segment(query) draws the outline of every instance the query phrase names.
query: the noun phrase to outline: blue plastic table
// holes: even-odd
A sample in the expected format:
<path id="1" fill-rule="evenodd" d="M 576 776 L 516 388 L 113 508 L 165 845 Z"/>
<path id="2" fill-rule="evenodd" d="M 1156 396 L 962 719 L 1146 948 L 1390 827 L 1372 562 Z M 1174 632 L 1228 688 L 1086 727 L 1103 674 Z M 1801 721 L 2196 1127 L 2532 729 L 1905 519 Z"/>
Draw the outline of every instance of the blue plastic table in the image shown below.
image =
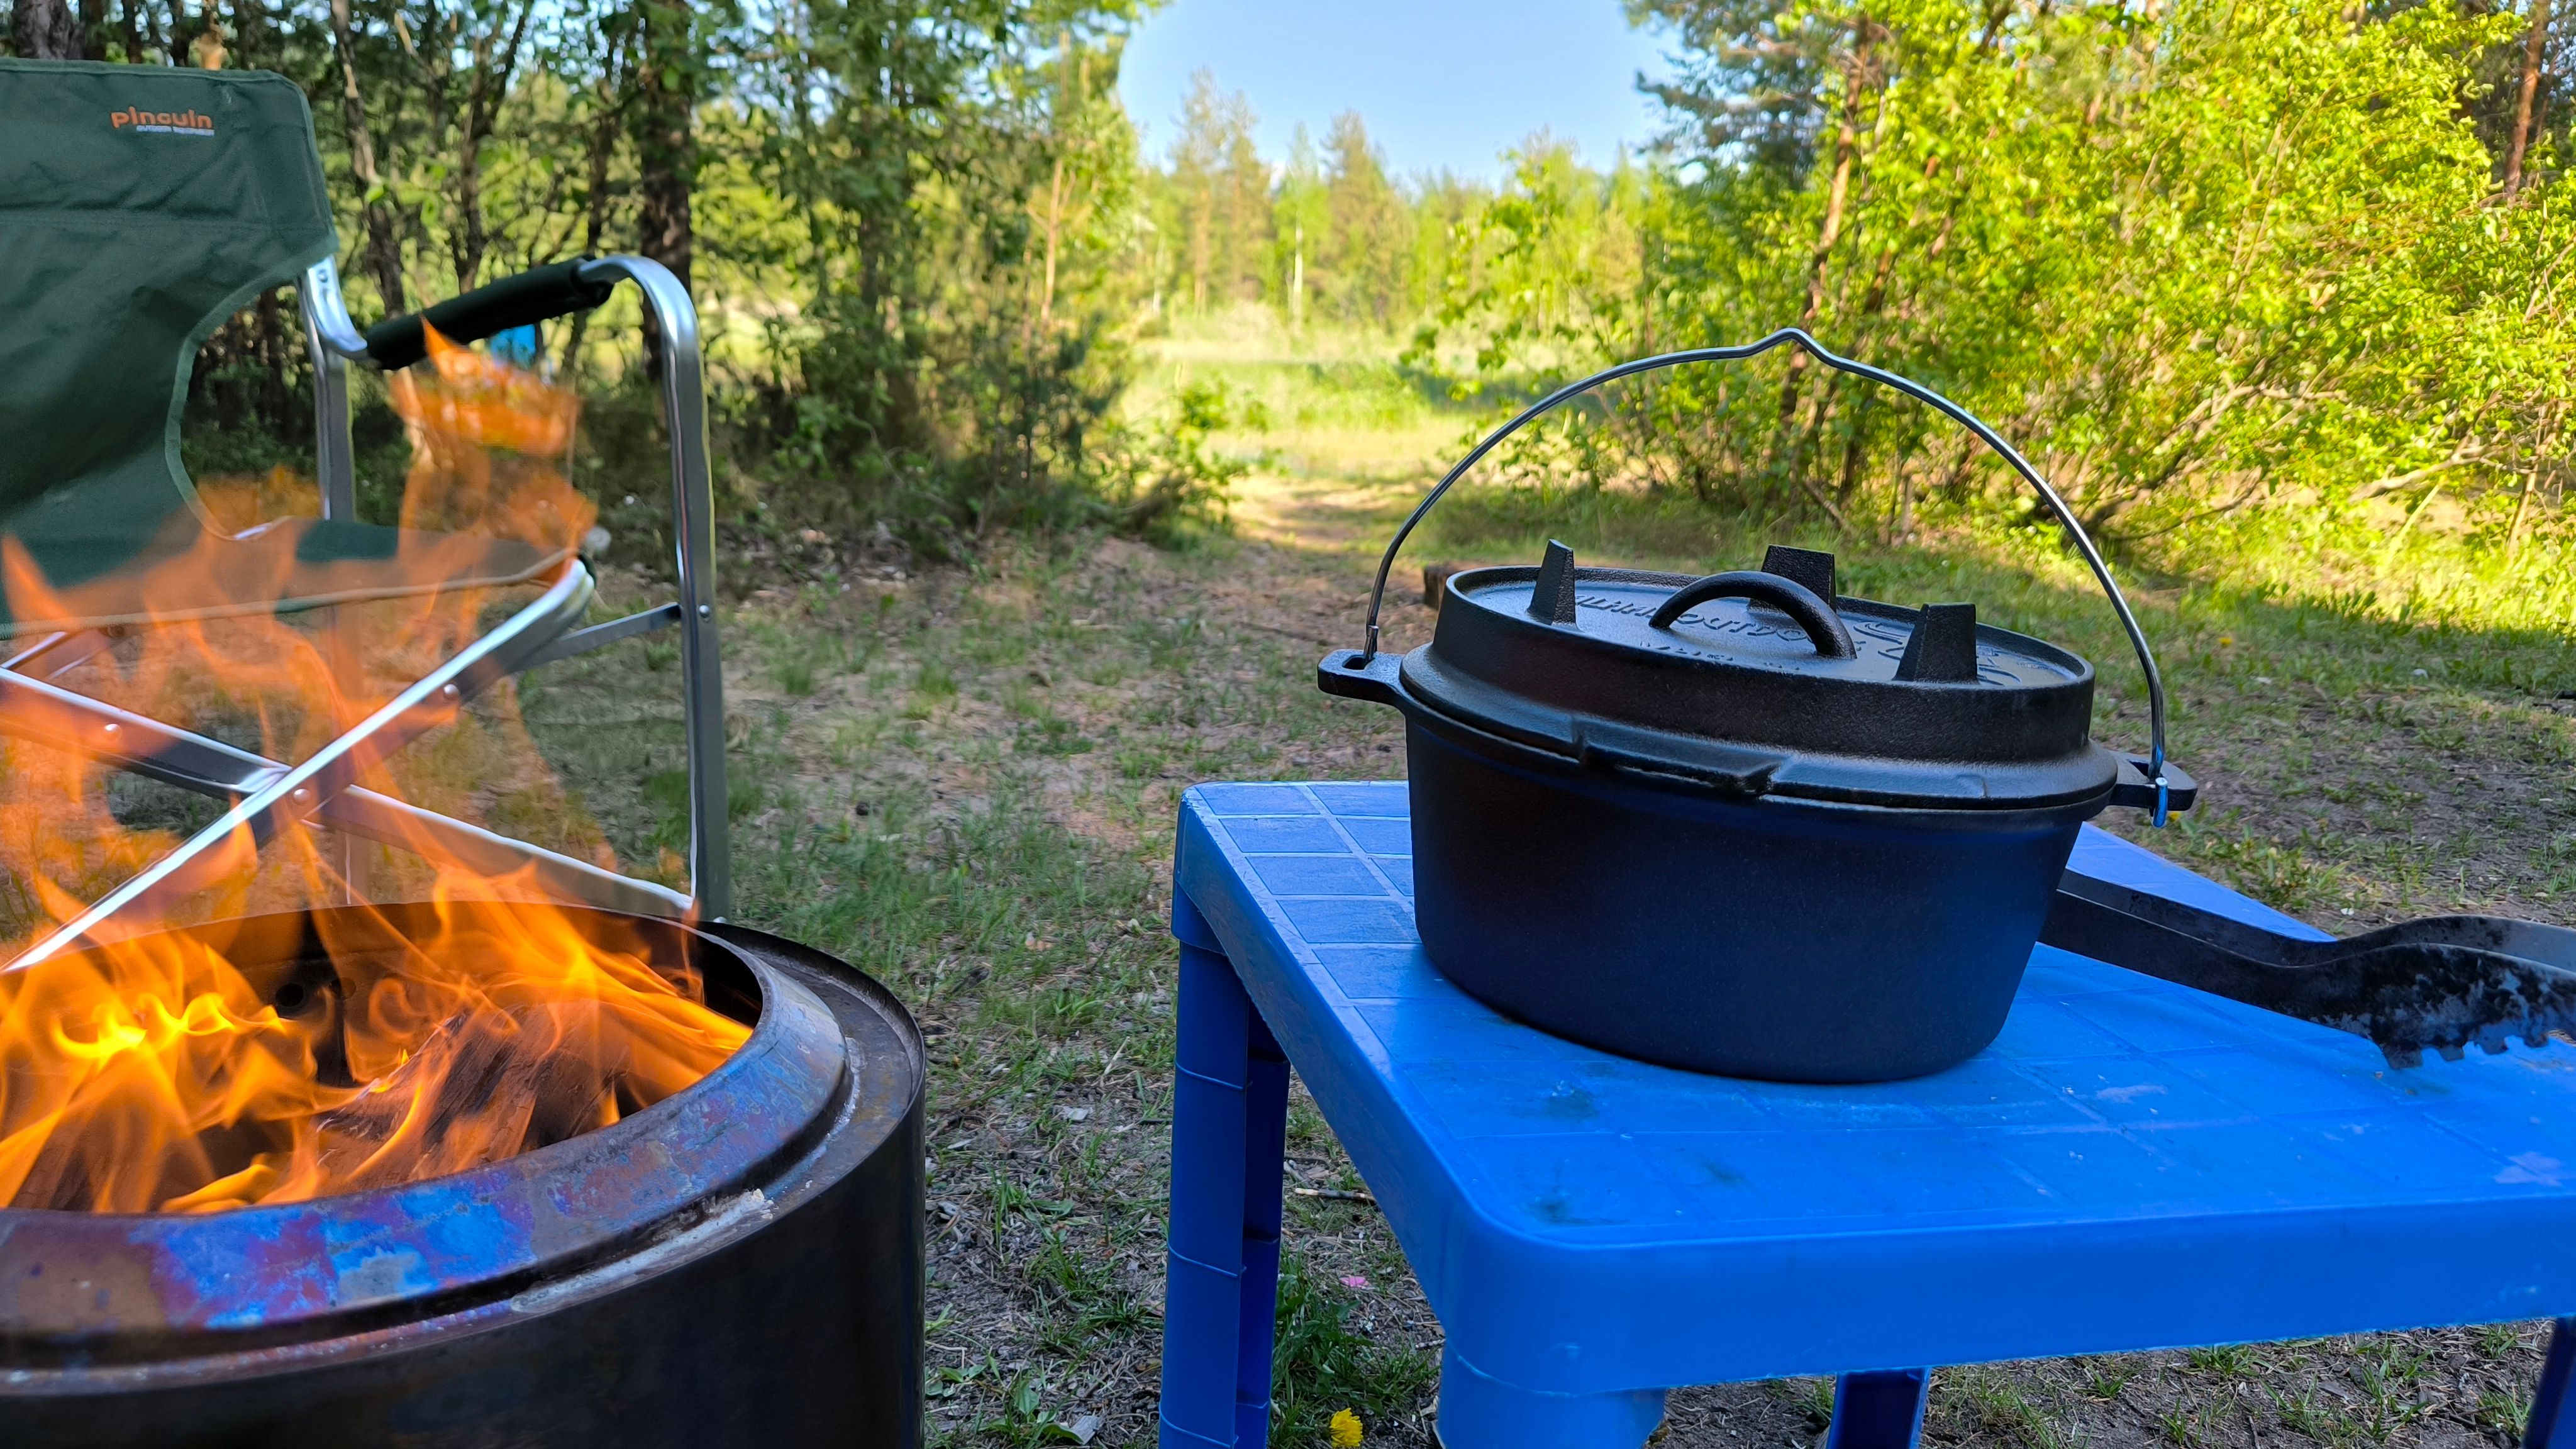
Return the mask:
<path id="1" fill-rule="evenodd" d="M 1292 1061 L 1381 1206 L 1446 1333 L 1437 1422 L 1446 1449 L 1634 1449 L 1657 1425 L 1667 1387 L 1789 1375 L 1840 1374 L 1829 1445 L 1898 1449 L 1919 1434 L 1926 1366 L 2576 1315 L 2576 1047 L 2394 1069 L 2368 1043 L 2041 946 L 1996 1045 L 1961 1067 L 1913 1082 L 1813 1087 L 1701 1076 L 1612 1057 L 1507 1021 L 1450 986 L 1420 953 L 1411 919 L 1410 837 L 1403 784 L 1203 785 L 1184 798 L 1177 848 L 1174 933 L 1182 941 L 1161 1445 L 1263 1445 L 1267 1434 L 1288 1069 Z M 2314 932 L 2115 837 L 2087 830 L 2077 867 L 2279 929 Z M 2576 1420 L 2563 1392 L 2576 1335 L 2559 1324 L 2526 1444 L 2544 1449 Z"/>

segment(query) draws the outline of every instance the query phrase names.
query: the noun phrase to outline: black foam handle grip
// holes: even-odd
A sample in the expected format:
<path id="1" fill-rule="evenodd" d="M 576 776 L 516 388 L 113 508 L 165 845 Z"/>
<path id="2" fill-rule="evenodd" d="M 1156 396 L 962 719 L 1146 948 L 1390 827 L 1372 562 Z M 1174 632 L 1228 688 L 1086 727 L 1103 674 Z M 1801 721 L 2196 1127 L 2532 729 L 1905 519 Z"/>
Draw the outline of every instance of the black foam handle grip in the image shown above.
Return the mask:
<path id="1" fill-rule="evenodd" d="M 1690 583 L 1668 597 L 1649 619 L 1651 628 L 1668 628 L 1693 606 L 1715 598 L 1744 597 L 1775 607 L 1797 623 L 1821 656 L 1838 659 L 1856 658 L 1856 649 L 1836 610 L 1810 589 L 1790 579 L 1762 572 L 1734 571 L 1707 576 Z"/>
<path id="2" fill-rule="evenodd" d="M 614 280 L 584 280 L 579 270 L 593 260 L 584 256 L 536 268 L 495 282 L 411 314 L 390 318 L 365 332 L 369 359 L 387 371 L 408 367 L 427 356 L 423 321 L 450 340 L 461 343 L 481 340 L 510 329 L 594 308 L 605 302 L 614 290 Z"/>

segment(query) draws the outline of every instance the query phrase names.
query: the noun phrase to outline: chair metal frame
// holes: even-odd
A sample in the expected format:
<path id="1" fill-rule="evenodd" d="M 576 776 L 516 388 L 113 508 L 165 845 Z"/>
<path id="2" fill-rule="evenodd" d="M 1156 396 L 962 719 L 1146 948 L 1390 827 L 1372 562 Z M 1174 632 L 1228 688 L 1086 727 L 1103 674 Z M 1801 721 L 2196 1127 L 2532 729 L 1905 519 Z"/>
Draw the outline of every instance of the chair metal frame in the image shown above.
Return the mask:
<path id="1" fill-rule="evenodd" d="M 233 803 L 215 821 L 0 968 L 14 972 L 108 933 L 241 865 L 245 841 L 263 845 L 290 819 L 405 850 L 431 852 L 488 876 L 519 872 L 544 893 L 571 903 L 654 916 L 723 921 L 731 908 L 721 655 L 714 605 L 713 517 L 698 318 L 686 288 L 664 266 L 645 257 L 603 257 L 580 267 L 583 281 L 635 281 L 658 324 L 663 397 L 671 447 L 678 600 L 606 623 L 577 629 L 594 595 L 595 580 L 577 555 L 566 560 L 536 598 L 298 765 L 291 767 L 200 734 L 108 705 L 52 681 L 114 643 L 105 631 L 73 628 L 37 637 L 0 662 L 0 733 L 86 755 L 148 778 Z M 506 676 L 672 626 L 680 629 L 690 816 L 687 895 L 355 786 L 356 777 L 461 710 L 466 700 Z M 335 261 L 327 258 L 307 269 L 298 296 L 315 376 L 317 467 L 324 518 L 355 518 L 355 486 L 348 364 L 373 360 L 342 299 Z"/>

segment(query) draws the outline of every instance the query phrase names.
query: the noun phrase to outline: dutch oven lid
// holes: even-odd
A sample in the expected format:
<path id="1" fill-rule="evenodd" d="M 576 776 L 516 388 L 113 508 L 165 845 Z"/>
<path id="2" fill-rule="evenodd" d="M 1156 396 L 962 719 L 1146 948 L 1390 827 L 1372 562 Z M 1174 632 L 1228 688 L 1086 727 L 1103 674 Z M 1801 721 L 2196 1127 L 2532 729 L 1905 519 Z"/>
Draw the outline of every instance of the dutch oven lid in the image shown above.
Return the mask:
<path id="1" fill-rule="evenodd" d="M 2040 641 L 1976 622 L 1974 604 L 1932 604 L 1918 610 L 1836 595 L 1832 555 L 1774 546 L 1761 570 L 1692 576 L 1577 566 L 1571 549 L 1552 542 L 1541 566 L 1476 569 L 1448 580 L 1434 641 L 1400 661 L 1402 692 L 1459 725 L 1572 758 L 1731 790 L 1892 806 L 1975 808 L 2039 807 L 2101 797 L 2118 782 L 2119 762 L 2089 741 L 2093 672 L 2083 658 Z"/>

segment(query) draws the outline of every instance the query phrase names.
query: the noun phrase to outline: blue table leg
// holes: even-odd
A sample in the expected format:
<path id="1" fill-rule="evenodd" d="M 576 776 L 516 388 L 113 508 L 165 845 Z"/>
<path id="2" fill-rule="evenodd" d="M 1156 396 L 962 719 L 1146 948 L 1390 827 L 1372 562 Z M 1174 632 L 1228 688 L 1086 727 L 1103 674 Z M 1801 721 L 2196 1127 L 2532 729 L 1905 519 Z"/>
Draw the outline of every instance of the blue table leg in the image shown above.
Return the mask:
<path id="1" fill-rule="evenodd" d="M 1928 1393 L 1929 1369 L 1846 1373 L 1838 1377 L 1825 1449 L 1911 1449 L 1919 1442 Z"/>
<path id="2" fill-rule="evenodd" d="M 1522 1389 L 1487 1376 L 1444 1348 L 1437 1404 L 1436 1433 L 1441 1449 L 1638 1449 L 1664 1419 L 1664 1389 L 1581 1395 L 1545 1393 Z"/>
<path id="3" fill-rule="evenodd" d="M 1266 1024 L 1246 1000 L 1248 1019 L 1244 1092 L 1245 1156 L 1241 1242 L 1241 1307 L 1236 1388 L 1236 1442 L 1239 1449 L 1263 1449 L 1269 1427 L 1282 1218 L 1285 1135 L 1290 1065 Z"/>
<path id="4" fill-rule="evenodd" d="M 1173 930 L 1181 942 L 1160 1437 L 1161 1449 L 1262 1449 L 1268 1428 L 1278 1261 L 1288 1064 L 1208 928 L 1186 898 L 1175 898 Z"/>
<path id="5" fill-rule="evenodd" d="M 2576 1401 L 2571 1401 L 2568 1391 L 2571 1366 L 2576 1368 L 2576 1318 L 2561 1318 L 2555 1323 L 2523 1444 L 2525 1449 L 2560 1449 L 2560 1445 L 2576 1449 Z"/>

